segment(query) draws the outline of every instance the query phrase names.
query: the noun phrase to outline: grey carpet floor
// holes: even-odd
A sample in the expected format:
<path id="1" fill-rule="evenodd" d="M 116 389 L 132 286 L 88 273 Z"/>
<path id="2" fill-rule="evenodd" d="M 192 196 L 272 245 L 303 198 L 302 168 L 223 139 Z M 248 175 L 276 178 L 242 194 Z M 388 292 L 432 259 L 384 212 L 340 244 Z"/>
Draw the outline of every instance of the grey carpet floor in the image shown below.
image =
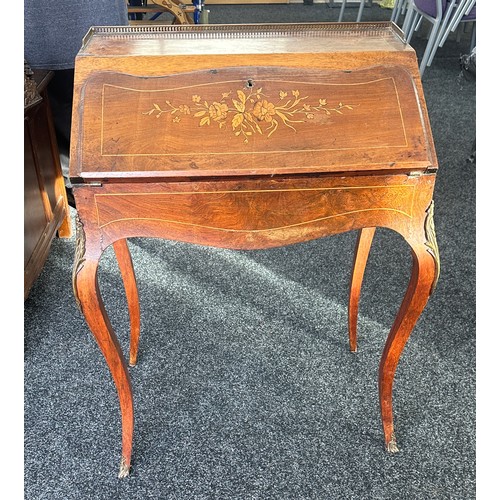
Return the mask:
<path id="1" fill-rule="evenodd" d="M 222 499 L 369 499 L 475 499 L 475 166 L 467 161 L 475 138 L 475 83 L 460 77 L 459 56 L 468 52 L 467 36 L 459 42 L 451 40 L 439 52 L 423 80 L 440 166 L 435 194 L 435 221 L 441 255 L 442 276 L 402 355 L 394 385 L 395 421 L 401 453 L 389 456 L 384 449 L 377 394 L 377 368 L 383 345 L 408 282 L 411 262 L 410 250 L 398 234 L 379 228 L 369 260 L 360 307 L 359 349 L 356 355 L 349 353 L 347 333 L 347 299 L 355 236 L 354 232 L 273 250 L 240 252 L 141 238 L 130 240 L 141 300 L 142 333 L 138 365 L 130 370 L 135 398 L 136 421 L 132 474 L 122 481 L 117 478 L 121 444 L 118 400 L 108 368 L 74 301 L 70 279 L 75 239 L 55 239 L 45 266 L 25 303 L 24 412 L 24 490 L 26 499 Z M 312 21 L 336 20 L 339 11 L 320 4 L 309 6 L 296 4 L 279 6 L 211 6 L 210 23 Z M 99 278 L 108 312 L 125 352 L 128 348 L 128 318 L 121 278 L 111 249 L 103 255 Z M 389 18 L 390 12 L 375 5 L 365 10 L 364 20 Z M 421 55 L 426 41 L 416 36 L 412 44 Z M 356 9 L 347 9 L 346 20 L 354 18 Z"/>

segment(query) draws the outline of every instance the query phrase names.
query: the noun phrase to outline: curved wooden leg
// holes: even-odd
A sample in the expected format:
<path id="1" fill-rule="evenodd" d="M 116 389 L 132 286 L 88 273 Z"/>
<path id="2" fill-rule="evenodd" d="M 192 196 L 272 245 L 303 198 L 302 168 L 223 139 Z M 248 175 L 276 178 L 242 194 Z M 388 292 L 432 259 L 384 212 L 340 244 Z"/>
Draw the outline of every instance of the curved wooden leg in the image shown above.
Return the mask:
<path id="1" fill-rule="evenodd" d="M 367 261 L 375 232 L 375 228 L 364 228 L 359 231 L 356 246 L 351 280 L 351 284 L 348 308 L 348 324 L 350 349 L 352 353 L 357 351 L 357 324 L 360 293 L 362 284 Z"/>
<path id="2" fill-rule="evenodd" d="M 76 300 L 105 358 L 116 386 L 122 415 L 122 458 L 118 477 L 126 477 L 129 473 L 131 460 L 133 429 L 133 404 L 131 384 L 129 374 L 123 354 L 104 307 L 98 285 L 97 273 L 100 250 L 96 244 L 90 252 L 85 246 L 84 238 L 80 229 L 80 235 L 77 240 L 77 247 L 75 255 L 75 263 L 73 273 L 73 281 Z"/>
<path id="3" fill-rule="evenodd" d="M 140 314 L 139 299 L 136 280 L 132 261 L 126 239 L 122 239 L 113 243 L 113 246 L 122 276 L 128 305 L 130 324 L 130 343 L 129 366 L 136 366 L 140 333 Z"/>
<path id="4" fill-rule="evenodd" d="M 398 452 L 394 431 L 392 401 L 392 390 L 394 376 L 400 356 L 413 328 L 426 304 L 435 284 L 439 269 L 438 258 L 429 251 L 429 246 L 422 244 L 412 248 L 413 256 L 413 264 L 412 273 L 409 285 L 398 314 L 387 339 L 380 363 L 379 370 L 379 391 L 381 414 L 387 452 Z"/>

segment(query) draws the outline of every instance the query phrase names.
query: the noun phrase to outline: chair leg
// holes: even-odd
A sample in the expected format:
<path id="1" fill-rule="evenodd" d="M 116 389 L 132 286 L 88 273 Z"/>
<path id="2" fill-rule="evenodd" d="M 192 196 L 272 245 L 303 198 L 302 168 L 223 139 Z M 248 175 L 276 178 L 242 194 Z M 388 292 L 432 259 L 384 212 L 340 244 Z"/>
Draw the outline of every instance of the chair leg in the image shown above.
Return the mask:
<path id="1" fill-rule="evenodd" d="M 400 10 L 400 6 L 401 0 L 396 0 L 395 4 L 392 9 L 390 21 L 393 22 L 397 23 L 398 17 L 399 19 Z"/>
<path id="2" fill-rule="evenodd" d="M 397 24 L 398 21 L 401 14 L 405 13 L 404 12 L 405 7 L 408 0 L 396 0 L 396 2 L 393 8 L 391 16 L 391 21 Z"/>
<path id="3" fill-rule="evenodd" d="M 449 24 L 453 9 L 452 7 L 448 7 L 447 11 L 446 11 L 444 19 L 441 21 L 439 30 L 435 40 L 432 47 L 431 53 L 427 62 L 427 66 L 431 65 L 438 48 L 438 47 L 442 47 L 446 39 L 448 30 L 447 29 Z"/>
<path id="4" fill-rule="evenodd" d="M 430 56 L 436 40 L 438 32 L 440 28 L 440 23 L 437 19 L 433 24 L 433 25 L 426 47 L 424 54 L 421 61 L 419 70 L 420 72 L 420 76 L 422 77 L 424 73 L 430 59 Z"/>
<path id="5" fill-rule="evenodd" d="M 356 21 L 356 22 L 360 22 L 361 20 L 366 0 L 361 0 Z"/>
<path id="6" fill-rule="evenodd" d="M 405 14 L 403 23 L 402 28 L 403 33 L 404 31 L 405 39 L 408 39 L 410 26 L 411 26 L 412 19 L 415 12 L 412 7 L 411 1 L 407 4 L 407 9 Z"/>
<path id="7" fill-rule="evenodd" d="M 418 22 L 421 20 L 422 16 L 412 9 L 408 11 L 406 19 L 405 17 L 405 23 L 403 29 L 407 43 L 410 43 L 412 37 L 417 28 Z"/>
<path id="8" fill-rule="evenodd" d="M 339 15 L 338 22 L 340 22 L 342 21 L 345 9 L 347 0 L 342 0 L 342 4 Z"/>

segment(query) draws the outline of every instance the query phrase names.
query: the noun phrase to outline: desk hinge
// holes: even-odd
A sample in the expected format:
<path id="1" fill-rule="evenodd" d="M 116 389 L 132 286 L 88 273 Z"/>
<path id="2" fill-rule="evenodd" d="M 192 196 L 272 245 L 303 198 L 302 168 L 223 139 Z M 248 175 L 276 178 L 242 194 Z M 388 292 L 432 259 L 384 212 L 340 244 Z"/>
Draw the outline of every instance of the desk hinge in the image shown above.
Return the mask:
<path id="1" fill-rule="evenodd" d="M 437 167 L 429 167 L 425 170 L 411 171 L 406 175 L 411 178 L 417 178 L 423 175 L 432 175 L 436 174 L 437 170 Z"/>
<path id="2" fill-rule="evenodd" d="M 95 187 L 102 187 L 102 183 L 100 182 L 90 182 L 85 184 L 86 186 Z"/>
<path id="3" fill-rule="evenodd" d="M 419 177 L 424 173 L 421 171 L 412 171 L 407 174 L 409 178 L 414 178 Z"/>

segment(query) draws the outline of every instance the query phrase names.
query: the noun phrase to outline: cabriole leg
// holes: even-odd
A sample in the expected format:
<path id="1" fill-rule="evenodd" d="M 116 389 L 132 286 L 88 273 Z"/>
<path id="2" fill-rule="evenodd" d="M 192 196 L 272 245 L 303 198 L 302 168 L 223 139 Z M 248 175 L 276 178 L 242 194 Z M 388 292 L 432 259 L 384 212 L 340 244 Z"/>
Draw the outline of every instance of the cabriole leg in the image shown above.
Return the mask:
<path id="1" fill-rule="evenodd" d="M 385 441 L 387 452 L 398 452 L 394 430 L 392 400 L 393 380 L 400 356 L 409 337 L 423 310 L 434 287 L 438 275 L 439 263 L 437 252 L 437 246 L 431 250 L 428 244 L 420 244 L 412 247 L 413 259 L 412 273 L 409 285 L 398 314 L 387 339 L 380 363 L 379 370 L 379 392 L 382 422 L 384 431 Z"/>
<path id="2" fill-rule="evenodd" d="M 126 239 L 122 239 L 113 243 L 113 246 L 121 273 L 124 285 L 128 305 L 130 325 L 130 342 L 129 365 L 136 366 L 140 333 L 140 312 L 139 299 L 135 274 L 130 253 Z"/>
<path id="3" fill-rule="evenodd" d="M 348 324 L 350 349 L 352 353 L 357 351 L 357 324 L 359 305 L 360 293 L 362 284 L 367 261 L 375 232 L 375 228 L 364 228 L 359 231 L 354 258 L 348 309 Z"/>
<path id="4" fill-rule="evenodd" d="M 99 289 L 97 275 L 99 258 L 101 251 L 98 243 L 85 242 L 85 236 L 81 224 L 77 220 L 77 242 L 73 275 L 73 281 L 75 297 L 88 325 L 94 336 L 105 358 L 116 386 L 122 415 L 122 456 L 119 473 L 119 477 L 126 477 L 129 473 L 131 460 L 133 429 L 133 402 L 130 378 L 123 354 L 104 307 Z"/>

